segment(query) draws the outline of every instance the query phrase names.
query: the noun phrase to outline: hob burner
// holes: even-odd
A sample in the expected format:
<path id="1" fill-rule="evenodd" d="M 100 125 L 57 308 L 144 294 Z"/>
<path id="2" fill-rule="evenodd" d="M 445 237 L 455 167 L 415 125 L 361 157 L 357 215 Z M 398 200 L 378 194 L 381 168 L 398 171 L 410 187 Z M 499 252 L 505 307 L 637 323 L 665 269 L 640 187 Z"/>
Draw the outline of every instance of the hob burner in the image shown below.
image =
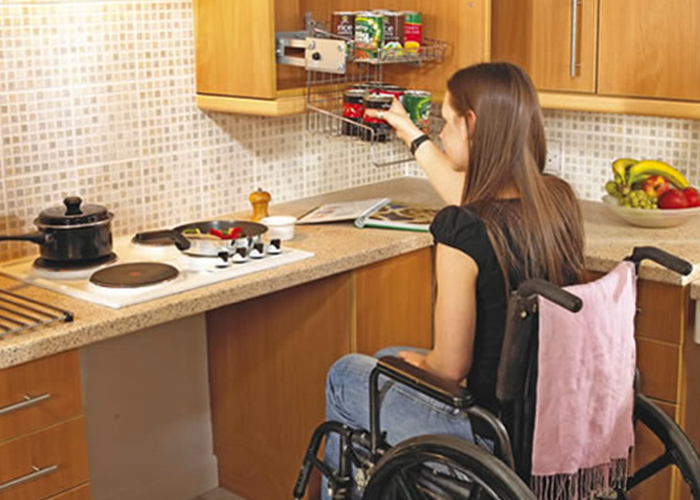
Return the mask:
<path id="1" fill-rule="evenodd" d="M 88 260 L 78 261 L 73 263 L 54 261 L 42 258 L 36 259 L 33 263 L 33 267 L 43 270 L 60 273 L 60 272 L 89 270 L 89 269 L 113 262 L 117 259 L 117 255 L 113 252 L 108 255 L 100 258 Z"/>
<path id="2" fill-rule="evenodd" d="M 90 276 L 90 282 L 97 286 L 116 289 L 130 289 L 156 285 L 162 283 L 175 279 L 179 274 L 178 269 L 168 264 L 153 262 L 138 262 L 134 263 L 129 263 L 113 265 L 97 271 Z"/>

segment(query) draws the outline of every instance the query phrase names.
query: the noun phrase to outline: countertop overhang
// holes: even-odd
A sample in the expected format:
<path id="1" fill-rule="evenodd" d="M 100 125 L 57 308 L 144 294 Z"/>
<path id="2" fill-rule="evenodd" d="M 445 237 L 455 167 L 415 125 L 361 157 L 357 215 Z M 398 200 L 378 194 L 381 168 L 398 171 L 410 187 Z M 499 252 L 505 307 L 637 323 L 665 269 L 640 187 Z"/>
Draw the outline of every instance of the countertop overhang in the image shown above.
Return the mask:
<path id="1" fill-rule="evenodd" d="M 349 222 L 323 225 L 297 225 L 295 238 L 288 246 L 314 252 L 313 258 L 117 310 L 95 305 L 22 283 L 0 274 L 0 285 L 3 289 L 46 302 L 74 313 L 76 321 L 42 327 L 5 337 L 0 342 L 0 369 L 147 328 L 275 292 L 431 246 L 433 242 L 431 234 L 370 228 L 358 229 Z M 654 264 L 644 264 L 639 275 L 644 279 L 674 284 L 685 285 L 700 275 L 700 248 L 696 236 L 700 230 L 700 219 L 677 228 L 659 230 L 633 227 L 618 219 L 600 202 L 582 201 L 586 235 L 586 266 L 591 270 L 605 272 L 611 269 L 636 246 L 657 245 L 692 262 L 695 269 L 690 277 L 682 278 Z M 425 179 L 406 177 L 271 206 L 271 214 L 301 215 L 314 207 L 324 203 L 383 197 L 415 203 L 439 206 L 443 203 Z M 237 214 L 239 218 L 249 214 Z"/>

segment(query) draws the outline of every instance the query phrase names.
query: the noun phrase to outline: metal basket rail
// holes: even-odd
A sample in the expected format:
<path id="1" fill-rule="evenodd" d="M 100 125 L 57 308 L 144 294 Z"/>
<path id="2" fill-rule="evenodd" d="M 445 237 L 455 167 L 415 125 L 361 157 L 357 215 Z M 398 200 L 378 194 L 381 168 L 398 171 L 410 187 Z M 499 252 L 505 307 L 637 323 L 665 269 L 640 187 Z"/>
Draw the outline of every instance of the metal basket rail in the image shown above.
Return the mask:
<path id="1" fill-rule="evenodd" d="M 377 132 L 371 127 L 361 122 L 356 122 L 343 116 L 343 97 L 346 90 L 354 85 L 384 83 L 383 67 L 388 64 L 406 64 L 419 65 L 425 62 L 440 63 L 444 61 L 448 43 L 425 37 L 419 53 L 395 52 L 380 51 L 376 59 L 356 58 L 351 48 L 354 40 L 329 32 L 326 27 L 331 23 L 315 22 L 309 12 L 305 17 L 305 31 L 282 33 L 277 33 L 277 59 L 279 63 L 305 67 L 307 74 L 307 101 L 306 128 L 307 132 L 367 146 L 369 160 L 375 167 L 387 167 L 414 161 L 406 147 L 397 139 L 392 131 Z M 440 128 L 442 119 L 431 117 L 430 124 L 431 132 Z M 284 51 L 288 48 L 304 51 L 304 57 L 293 57 Z"/>
<path id="2" fill-rule="evenodd" d="M 9 292 L 0 290 L 0 340 L 9 335 L 19 333 L 37 327 L 51 324 L 55 322 L 72 322 L 74 317 L 72 313 L 55 307 L 45 303 Z"/>

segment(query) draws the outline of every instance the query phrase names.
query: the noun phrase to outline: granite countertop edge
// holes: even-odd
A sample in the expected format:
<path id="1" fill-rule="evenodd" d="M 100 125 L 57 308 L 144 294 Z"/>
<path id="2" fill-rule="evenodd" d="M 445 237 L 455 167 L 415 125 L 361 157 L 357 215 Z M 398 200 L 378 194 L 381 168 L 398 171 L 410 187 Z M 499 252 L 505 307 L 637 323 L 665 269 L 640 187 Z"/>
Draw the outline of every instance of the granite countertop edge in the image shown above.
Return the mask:
<path id="1" fill-rule="evenodd" d="M 379 229 L 357 229 L 349 223 L 297 226 L 297 236 L 288 246 L 316 253 L 313 258 L 117 310 L 91 304 L 22 283 L 0 274 L 0 287 L 75 312 L 75 322 L 50 325 L 0 339 L 0 369 L 176 320 L 348 271 L 432 246 L 433 242 L 431 234 Z M 675 285 L 691 285 L 691 298 L 700 298 L 700 245 L 696 245 L 692 234 L 700 234 L 700 219 L 691 227 L 682 230 L 658 232 L 634 229 L 617 220 L 601 203 L 581 201 L 586 228 L 586 267 L 592 271 L 607 272 L 629 253 L 633 246 L 649 244 L 662 240 L 669 244 L 665 248 L 687 259 L 694 265 L 692 275 L 683 278 L 655 264 L 643 264 L 640 271 L 640 278 Z M 442 206 L 441 201 L 425 179 L 406 177 L 271 206 L 270 214 L 289 214 L 299 216 L 318 204 L 386 196 L 425 205 Z M 228 217 L 245 216 L 239 213 Z"/>

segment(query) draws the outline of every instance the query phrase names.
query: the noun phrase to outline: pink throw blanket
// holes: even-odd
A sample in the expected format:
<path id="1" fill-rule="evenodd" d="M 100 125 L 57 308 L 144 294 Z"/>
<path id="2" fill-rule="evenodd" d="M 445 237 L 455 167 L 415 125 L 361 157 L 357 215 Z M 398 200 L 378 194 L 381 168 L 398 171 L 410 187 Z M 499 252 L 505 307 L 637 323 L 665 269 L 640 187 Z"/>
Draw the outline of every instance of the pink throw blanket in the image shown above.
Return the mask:
<path id="1" fill-rule="evenodd" d="M 536 495 L 542 500 L 587 499 L 626 483 L 628 453 L 634 442 L 633 418 L 635 361 L 634 320 L 636 309 L 636 281 L 634 263 L 622 262 L 613 270 L 595 282 L 565 288 L 583 300 L 583 309 L 575 314 L 539 297 L 539 350 L 536 415 L 533 446 L 532 485 Z"/>

